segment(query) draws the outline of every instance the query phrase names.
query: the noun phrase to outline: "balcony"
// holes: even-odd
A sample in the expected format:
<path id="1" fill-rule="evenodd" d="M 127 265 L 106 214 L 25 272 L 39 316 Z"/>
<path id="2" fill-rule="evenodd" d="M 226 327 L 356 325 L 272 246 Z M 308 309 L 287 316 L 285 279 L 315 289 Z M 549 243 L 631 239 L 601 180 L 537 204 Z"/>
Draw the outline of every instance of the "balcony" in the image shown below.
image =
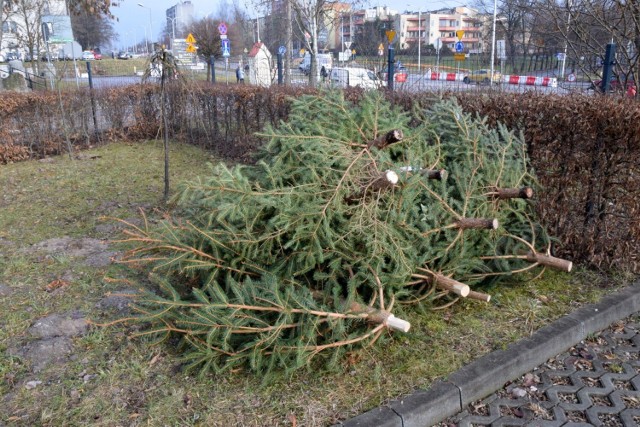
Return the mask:
<path id="1" fill-rule="evenodd" d="M 460 29 L 460 28 L 453 26 L 440 26 L 439 29 L 439 31 L 452 31 L 454 32 Z"/>

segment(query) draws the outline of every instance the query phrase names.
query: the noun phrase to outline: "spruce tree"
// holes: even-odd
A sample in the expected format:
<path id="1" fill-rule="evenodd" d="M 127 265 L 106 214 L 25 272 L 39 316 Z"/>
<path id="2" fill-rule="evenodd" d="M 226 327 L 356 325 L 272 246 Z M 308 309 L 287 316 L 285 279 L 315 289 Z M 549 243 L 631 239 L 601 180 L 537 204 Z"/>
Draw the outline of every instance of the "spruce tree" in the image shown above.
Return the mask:
<path id="1" fill-rule="evenodd" d="M 261 135 L 266 142 L 254 166 L 214 165 L 208 175 L 183 185 L 176 199 L 180 214 L 155 228 L 130 227 L 126 234 L 135 245 L 123 262 L 150 262 L 163 291 L 140 300 L 141 320 L 155 325 L 147 332 L 164 338 L 178 332 L 188 344 L 187 358 L 203 371 L 249 365 L 253 370 L 292 369 L 307 365 L 318 353 L 335 362 L 348 349 L 372 343 L 388 328 L 408 331 L 409 323 L 393 316 L 400 303 L 439 306 L 469 295 L 488 302 L 488 296 L 468 288 L 538 265 L 536 248 L 544 248 L 549 239 L 536 221 L 528 198 L 535 181 L 528 168 L 523 140 L 503 127 L 491 129 L 481 120 L 464 113 L 454 101 L 444 101 L 428 110 L 408 114 L 390 106 L 378 92 L 368 94 L 357 104 L 345 100 L 341 92 L 326 92 L 323 97 L 306 96 L 294 101 L 288 123 L 266 128 Z"/>

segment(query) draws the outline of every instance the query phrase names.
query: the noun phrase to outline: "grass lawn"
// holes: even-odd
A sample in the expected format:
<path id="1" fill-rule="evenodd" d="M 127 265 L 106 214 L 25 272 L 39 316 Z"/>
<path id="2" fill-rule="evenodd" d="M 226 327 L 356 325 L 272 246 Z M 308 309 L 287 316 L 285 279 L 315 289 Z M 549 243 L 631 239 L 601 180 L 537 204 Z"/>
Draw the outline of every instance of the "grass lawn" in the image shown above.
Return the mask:
<path id="1" fill-rule="evenodd" d="M 590 303 L 625 283 L 625 277 L 603 276 L 581 271 L 570 274 L 548 272 L 537 281 L 506 283 L 489 291 L 493 297 L 490 305 L 468 300 L 441 311 L 409 310 L 402 316 L 412 322 L 410 333 L 387 335 L 373 347 L 353 353 L 333 372 L 316 366 L 292 375 L 281 375 L 269 383 L 246 371 L 194 378 L 182 371 L 179 349 L 169 345 L 150 346 L 142 339 L 131 339 L 132 328 L 120 325 L 111 327 L 90 326 L 85 334 L 72 336 L 70 355 L 35 372 L 32 363 L 20 353 L 36 340 L 28 330 L 38 319 L 58 313 L 72 313 L 101 324 L 125 315 L 121 312 L 101 307 L 106 293 L 145 287 L 145 274 L 117 264 L 90 266 L 79 257 L 42 250 L 41 242 L 67 236 L 73 243 L 83 238 L 113 240 L 121 237 L 114 221 L 101 219 L 104 215 L 134 221 L 140 218 L 139 209 L 144 209 L 152 221 L 168 208 L 163 203 L 163 155 L 161 142 L 154 141 L 132 144 L 112 144 L 80 153 L 73 161 L 67 156 L 0 166 L 0 256 L 0 404 L 0 425 L 85 425 L 108 426 L 124 425 L 281 426 L 326 426 L 355 415 L 420 388 L 424 388 L 486 352 L 503 348 L 585 303 Z M 172 186 L 207 172 L 207 162 L 216 161 L 210 155 L 191 146 L 173 144 L 171 156 Z M 115 243 L 109 244 L 109 251 L 123 250 Z"/>

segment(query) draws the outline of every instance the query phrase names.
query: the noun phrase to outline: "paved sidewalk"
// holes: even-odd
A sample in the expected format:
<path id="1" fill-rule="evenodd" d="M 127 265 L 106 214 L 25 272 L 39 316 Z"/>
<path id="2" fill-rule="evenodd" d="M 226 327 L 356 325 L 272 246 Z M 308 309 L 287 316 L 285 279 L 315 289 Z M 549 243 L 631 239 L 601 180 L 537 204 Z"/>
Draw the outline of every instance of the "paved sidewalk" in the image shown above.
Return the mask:
<path id="1" fill-rule="evenodd" d="M 462 368 L 443 381 L 437 382 L 428 390 L 421 390 L 344 422 L 343 427 L 517 426 L 640 426 L 640 301 L 640 281 L 595 304 L 583 307 L 502 351 L 493 352 Z"/>
<path id="2" fill-rule="evenodd" d="M 497 426 L 518 426 L 523 425 L 543 427 L 572 426 L 640 426 L 640 313 L 636 313 L 626 319 L 616 322 L 600 334 L 589 337 L 566 352 L 550 359 L 545 363 L 481 401 L 467 405 L 467 410 L 437 425 L 442 427 Z"/>

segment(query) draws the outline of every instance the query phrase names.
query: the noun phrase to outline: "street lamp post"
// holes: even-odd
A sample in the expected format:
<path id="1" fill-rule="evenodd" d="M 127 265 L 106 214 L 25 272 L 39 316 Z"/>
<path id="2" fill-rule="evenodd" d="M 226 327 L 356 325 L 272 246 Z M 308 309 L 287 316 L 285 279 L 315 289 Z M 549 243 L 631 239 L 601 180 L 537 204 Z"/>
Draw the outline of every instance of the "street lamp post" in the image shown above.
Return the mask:
<path id="1" fill-rule="evenodd" d="M 494 72 L 495 49 L 496 28 L 497 14 L 497 0 L 494 0 L 493 19 L 492 38 L 491 53 L 490 80 L 489 84 L 493 86 Z"/>
<path id="2" fill-rule="evenodd" d="M 177 18 L 177 17 L 172 18 L 167 16 L 167 20 L 171 20 L 172 28 L 172 37 L 170 45 L 170 48 L 173 49 L 173 44 L 175 40 L 175 22 Z"/>
<path id="3" fill-rule="evenodd" d="M 419 9 L 418 16 L 418 74 L 421 75 L 421 24 L 421 9 Z"/>
<path id="4" fill-rule="evenodd" d="M 137 3 L 138 6 L 149 10 L 149 20 L 150 24 L 149 29 L 149 42 L 152 43 L 153 34 L 152 25 L 152 9 L 143 5 L 142 3 Z M 151 49 L 149 49 L 149 52 L 151 52 Z"/>

